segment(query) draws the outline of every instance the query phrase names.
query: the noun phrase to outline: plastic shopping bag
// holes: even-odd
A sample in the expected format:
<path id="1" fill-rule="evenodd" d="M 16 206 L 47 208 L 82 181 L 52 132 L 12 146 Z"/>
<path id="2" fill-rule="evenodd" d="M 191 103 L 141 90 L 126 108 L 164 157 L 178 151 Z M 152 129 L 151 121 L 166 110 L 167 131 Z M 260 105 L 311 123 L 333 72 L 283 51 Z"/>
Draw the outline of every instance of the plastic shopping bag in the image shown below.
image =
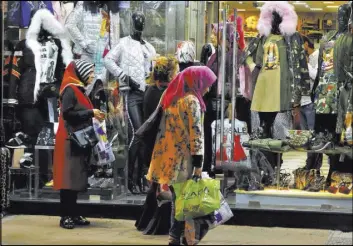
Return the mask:
<path id="1" fill-rule="evenodd" d="M 213 229 L 216 227 L 225 223 L 234 216 L 228 204 L 224 198 L 222 194 L 220 194 L 221 198 L 221 204 L 219 209 L 213 212 L 211 220 L 207 220 L 207 224 L 209 225 L 209 229 Z"/>
<path id="2" fill-rule="evenodd" d="M 112 149 L 111 145 L 108 140 L 106 132 L 106 125 L 105 121 L 101 122 L 95 119 L 93 119 L 93 126 L 97 137 L 99 141 L 97 145 L 94 148 L 94 153 L 97 159 L 97 164 L 100 165 L 107 164 L 112 162 L 115 161 L 115 156 Z"/>
<path id="3" fill-rule="evenodd" d="M 176 195 L 176 199 L 175 204 L 176 208 L 175 219 L 179 221 L 183 221 L 207 215 L 211 213 L 220 208 L 220 181 L 213 179 L 202 179 L 198 181 L 188 180 L 183 183 L 174 184 L 173 187 Z"/>

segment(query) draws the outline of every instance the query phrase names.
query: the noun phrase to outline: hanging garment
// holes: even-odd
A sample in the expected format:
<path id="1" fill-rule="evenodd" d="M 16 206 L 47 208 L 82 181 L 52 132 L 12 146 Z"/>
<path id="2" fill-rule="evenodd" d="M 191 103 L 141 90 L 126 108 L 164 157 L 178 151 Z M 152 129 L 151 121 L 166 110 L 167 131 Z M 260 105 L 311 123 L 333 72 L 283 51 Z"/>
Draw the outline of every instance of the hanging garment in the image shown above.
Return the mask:
<path id="1" fill-rule="evenodd" d="M 10 156 L 11 158 L 10 149 L 1 147 L 1 154 L 0 152 L 1 160 L 0 158 L 1 163 L 0 180 L 1 180 L 0 184 L 1 196 L 1 210 L 3 214 L 6 211 L 10 204 L 9 193 L 9 186 L 10 188 L 9 181 L 9 176 Z"/>
<path id="2" fill-rule="evenodd" d="M 249 136 L 247 127 L 246 123 L 235 119 L 234 138 L 234 143 L 231 143 L 231 119 L 224 119 L 224 134 L 223 144 L 227 144 L 225 145 L 228 146 L 223 148 L 223 161 L 231 161 L 231 153 L 233 150 L 234 156 L 232 161 L 233 165 L 250 165 L 250 154 L 249 149 L 243 147 L 241 143 L 248 141 L 250 137 Z M 213 159 L 212 163 L 216 163 L 216 166 L 221 167 L 220 156 L 220 138 L 221 140 L 220 126 L 221 122 L 218 120 L 213 122 L 211 126 L 212 130 L 212 143 L 213 155 Z M 217 133 L 216 130 L 216 124 L 217 126 Z"/>
<path id="3" fill-rule="evenodd" d="M 8 1 L 7 18 L 7 26 L 10 27 L 20 27 L 21 25 L 21 1 Z"/>

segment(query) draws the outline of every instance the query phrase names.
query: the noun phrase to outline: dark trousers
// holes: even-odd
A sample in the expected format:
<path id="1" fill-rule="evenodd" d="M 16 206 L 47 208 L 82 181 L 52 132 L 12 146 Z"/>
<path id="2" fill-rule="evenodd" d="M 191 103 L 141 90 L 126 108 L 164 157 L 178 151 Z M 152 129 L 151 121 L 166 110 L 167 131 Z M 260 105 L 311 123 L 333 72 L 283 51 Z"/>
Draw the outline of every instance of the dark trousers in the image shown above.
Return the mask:
<path id="1" fill-rule="evenodd" d="M 128 94 L 128 103 L 127 108 L 128 106 L 129 122 L 129 143 L 132 138 L 132 130 L 136 131 L 140 128 L 143 123 L 143 99 L 144 95 L 143 92 L 133 91 Z M 136 159 L 138 162 L 137 177 L 139 181 L 142 178 L 144 169 L 144 153 L 142 144 L 134 144 L 129 150 L 129 160 L 128 173 L 128 177 L 132 182 L 135 169 L 135 165 Z"/>
<path id="2" fill-rule="evenodd" d="M 181 237 L 185 229 L 185 221 L 177 221 L 175 218 L 175 214 L 176 212 L 175 207 L 176 195 L 172 186 L 169 186 L 170 189 L 172 194 L 172 199 L 171 218 L 171 226 L 169 232 L 169 243 L 173 244 L 180 245 L 181 241 Z"/>
<path id="3" fill-rule="evenodd" d="M 79 216 L 79 214 L 77 202 L 78 192 L 76 191 L 70 190 L 66 190 L 62 189 L 61 191 L 60 189 L 60 213 L 61 217 L 68 216 L 73 216 L 71 217 Z"/>
<path id="4" fill-rule="evenodd" d="M 278 113 L 276 112 L 259 112 L 260 124 L 260 125 L 263 129 L 265 135 L 269 138 L 273 138 L 273 134 L 272 130 L 276 117 Z M 283 163 L 282 154 L 279 154 L 266 151 L 262 151 L 265 156 L 270 163 L 273 168 L 275 168 L 277 165 L 277 156 L 280 155 L 281 161 L 281 163 Z"/>
<path id="5" fill-rule="evenodd" d="M 314 103 L 310 103 L 312 104 L 305 105 L 300 108 L 300 126 L 301 130 L 314 130 L 315 128 L 315 107 Z M 309 170 L 313 169 L 320 170 L 322 166 L 323 155 L 322 154 L 314 153 L 307 153 L 307 157 L 305 169 Z"/>

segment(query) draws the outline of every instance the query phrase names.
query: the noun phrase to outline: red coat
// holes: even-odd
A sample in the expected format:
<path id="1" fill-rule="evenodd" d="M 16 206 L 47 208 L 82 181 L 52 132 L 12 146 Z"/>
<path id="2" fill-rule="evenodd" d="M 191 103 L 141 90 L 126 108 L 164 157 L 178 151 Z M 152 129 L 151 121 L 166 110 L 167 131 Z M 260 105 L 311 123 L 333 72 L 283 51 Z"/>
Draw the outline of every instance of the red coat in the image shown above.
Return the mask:
<path id="1" fill-rule="evenodd" d="M 56 137 L 56 142 L 54 152 L 53 173 L 54 189 L 58 190 L 63 189 L 82 191 L 87 188 L 88 163 L 90 155 L 90 152 L 83 152 L 72 148 L 70 140 L 68 138 L 68 133 L 65 124 L 70 125 L 70 122 L 75 121 L 79 122 L 83 121 L 84 126 L 92 124 L 93 110 L 92 112 L 93 107 L 91 102 L 87 96 L 83 93 L 81 84 L 77 78 L 77 76 L 72 76 L 74 71 L 74 65 L 70 64 L 65 72 L 63 82 L 60 91 L 61 99 L 64 93 L 67 93 L 65 98 L 72 103 L 72 112 L 84 112 L 85 115 L 84 119 L 79 117 L 76 119 L 64 120 L 63 113 L 64 112 L 63 107 L 64 102 L 61 102 L 61 111 L 59 119 L 59 125 Z M 74 127 L 78 130 L 79 127 Z"/>

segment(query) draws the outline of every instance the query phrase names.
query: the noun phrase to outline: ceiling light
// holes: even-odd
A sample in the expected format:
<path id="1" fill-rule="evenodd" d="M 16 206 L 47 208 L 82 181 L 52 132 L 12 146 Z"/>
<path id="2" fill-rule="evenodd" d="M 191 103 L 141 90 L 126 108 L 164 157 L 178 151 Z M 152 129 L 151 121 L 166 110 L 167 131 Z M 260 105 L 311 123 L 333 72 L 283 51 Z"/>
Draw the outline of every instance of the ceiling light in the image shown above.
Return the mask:
<path id="1" fill-rule="evenodd" d="M 327 4 L 334 4 L 334 2 L 329 1 L 325 1 L 322 3 Z"/>
<path id="2" fill-rule="evenodd" d="M 237 3 L 242 4 L 244 3 L 240 1 L 240 2 Z"/>
<path id="3" fill-rule="evenodd" d="M 263 7 L 256 7 L 257 9 L 261 9 Z"/>
<path id="4" fill-rule="evenodd" d="M 258 3 L 265 3 L 267 1 L 255 1 Z"/>
<path id="5" fill-rule="evenodd" d="M 338 8 L 340 6 L 326 6 L 326 8 Z"/>
<path id="6" fill-rule="evenodd" d="M 237 9 L 238 12 L 243 12 L 247 10 L 244 9 Z"/>
<path id="7" fill-rule="evenodd" d="M 310 6 L 309 5 L 305 5 L 306 8 L 310 8 Z"/>
<path id="8" fill-rule="evenodd" d="M 310 10 L 315 11 L 322 11 L 324 9 L 320 8 L 310 8 Z"/>
<path id="9" fill-rule="evenodd" d="M 295 5 L 306 5 L 306 3 L 302 2 L 296 2 L 291 4 Z"/>

